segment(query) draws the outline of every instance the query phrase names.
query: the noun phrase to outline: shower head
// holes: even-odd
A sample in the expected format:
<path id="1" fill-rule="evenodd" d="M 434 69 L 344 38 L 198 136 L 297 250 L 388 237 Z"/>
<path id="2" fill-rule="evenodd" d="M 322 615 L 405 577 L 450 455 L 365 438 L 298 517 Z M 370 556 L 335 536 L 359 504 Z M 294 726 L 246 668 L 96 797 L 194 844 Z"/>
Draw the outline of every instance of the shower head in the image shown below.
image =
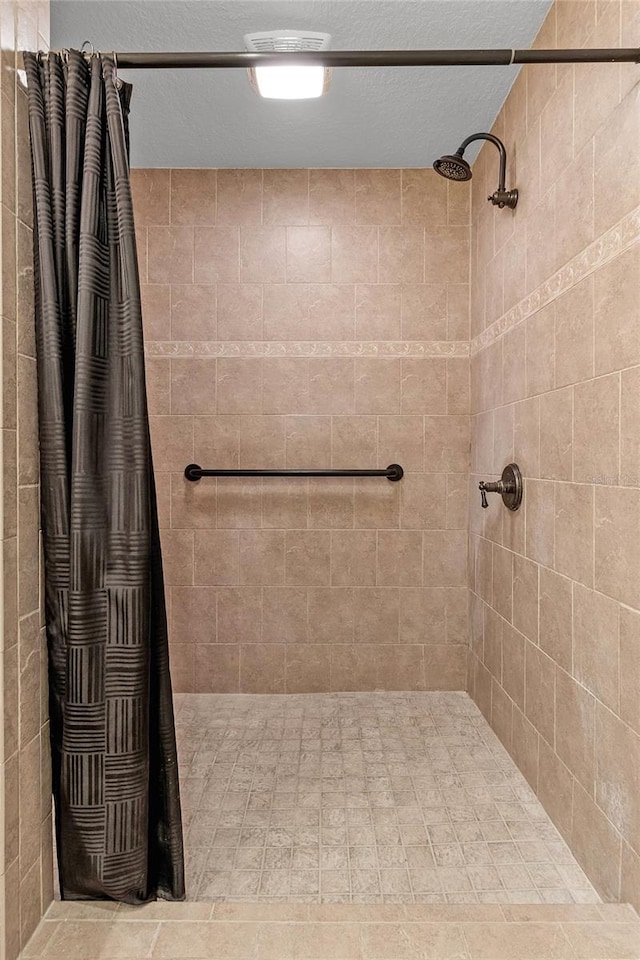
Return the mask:
<path id="1" fill-rule="evenodd" d="M 487 200 L 502 209 L 506 206 L 512 209 L 516 207 L 518 200 L 518 189 L 506 190 L 505 184 L 506 164 L 506 151 L 503 143 L 496 137 L 487 133 L 478 133 L 466 138 L 454 155 L 446 155 L 436 160 L 433 165 L 435 171 L 440 175 L 449 180 L 461 182 L 470 180 L 472 176 L 471 168 L 468 162 L 463 158 L 464 152 L 470 143 L 477 140 L 486 140 L 494 144 L 500 153 L 500 167 L 498 188 Z"/>
<path id="2" fill-rule="evenodd" d="M 434 161 L 433 167 L 440 175 L 449 180 L 462 182 L 472 179 L 472 173 L 470 165 L 462 156 L 461 151 L 453 155 L 446 155 Z"/>

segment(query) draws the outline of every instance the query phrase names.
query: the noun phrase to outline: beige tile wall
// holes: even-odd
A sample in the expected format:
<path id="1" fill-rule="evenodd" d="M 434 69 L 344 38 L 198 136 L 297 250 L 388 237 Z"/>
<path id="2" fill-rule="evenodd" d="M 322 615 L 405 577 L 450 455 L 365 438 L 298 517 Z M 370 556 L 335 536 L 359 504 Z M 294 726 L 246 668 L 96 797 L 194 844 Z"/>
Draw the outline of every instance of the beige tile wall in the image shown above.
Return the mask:
<path id="1" fill-rule="evenodd" d="M 471 646 L 470 690 L 515 758 L 603 896 L 640 903 L 640 243 L 640 69 L 635 65 L 532 66 L 521 73 L 493 128 L 508 144 L 510 175 L 522 192 L 516 212 L 494 211 L 484 199 L 495 187 L 497 160 L 494 148 L 483 150 L 474 168 L 472 216 L 472 462 L 470 524 Z M 604 3 L 560 0 L 551 8 L 535 46 L 637 46 L 640 36 L 640 4 L 627 0 Z M 477 480 L 498 474 L 511 458 L 519 462 L 525 477 L 524 508 L 511 516 L 494 497 L 488 510 L 481 511 Z"/>
<path id="2" fill-rule="evenodd" d="M 35 348 L 34 344 L 31 181 L 25 89 L 15 67 L 23 68 L 17 49 L 46 48 L 49 32 L 49 11 L 47 2 L 3 2 L 0 7 L 0 159 L 2 174 L 0 182 L 2 365 L 2 581 L 2 630 L 0 634 L 0 702 L 4 719 L 0 735 L 0 959 L 13 960 L 30 936 L 52 898 L 51 807 L 49 745 L 47 714 L 46 645 L 43 633 L 39 580 L 39 508 Z"/>
<path id="3" fill-rule="evenodd" d="M 163 547 L 170 608 L 173 678 L 178 691 L 301 692 L 335 690 L 463 688 L 466 669 L 466 539 L 468 471 L 469 189 L 452 189 L 431 170 L 156 170 L 134 170 L 135 213 L 139 230 L 154 458 L 160 494 Z M 204 480 L 194 486 L 183 479 L 183 468 L 191 461 L 217 468 L 383 467 L 399 461 L 407 473 L 400 484 L 384 480 Z"/>

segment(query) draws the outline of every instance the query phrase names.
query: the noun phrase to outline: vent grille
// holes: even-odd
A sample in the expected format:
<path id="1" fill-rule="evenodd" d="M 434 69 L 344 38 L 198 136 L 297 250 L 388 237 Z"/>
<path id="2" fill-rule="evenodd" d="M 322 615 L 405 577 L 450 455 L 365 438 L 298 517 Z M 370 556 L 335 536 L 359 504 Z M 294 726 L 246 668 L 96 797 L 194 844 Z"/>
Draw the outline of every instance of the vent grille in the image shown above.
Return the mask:
<path id="1" fill-rule="evenodd" d="M 244 39 L 245 46 L 248 51 L 260 53 L 281 52 L 316 51 L 329 49 L 331 38 L 330 34 L 309 31 L 279 30 L 274 30 L 245 34 Z"/>

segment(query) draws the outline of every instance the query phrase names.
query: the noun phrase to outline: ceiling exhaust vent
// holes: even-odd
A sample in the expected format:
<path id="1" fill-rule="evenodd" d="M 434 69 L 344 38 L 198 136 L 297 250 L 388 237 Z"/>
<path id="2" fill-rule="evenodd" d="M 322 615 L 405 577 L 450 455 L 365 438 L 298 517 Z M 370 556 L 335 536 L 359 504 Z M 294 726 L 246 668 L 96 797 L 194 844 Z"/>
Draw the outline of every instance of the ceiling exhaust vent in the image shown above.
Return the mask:
<path id="1" fill-rule="evenodd" d="M 307 99 L 320 97 L 328 90 L 332 70 L 321 65 L 285 65 L 259 66 L 248 70 L 251 84 L 260 96 L 270 99 Z M 245 34 L 244 41 L 246 50 L 255 53 L 289 53 L 326 50 L 330 48 L 331 34 L 309 31 L 286 30 L 282 29 Z"/>
<path id="2" fill-rule="evenodd" d="M 244 38 L 245 46 L 248 51 L 261 53 L 278 52 L 315 51 L 329 49 L 330 45 L 331 35 L 324 33 L 308 31 L 282 30 L 273 30 L 246 34 Z"/>

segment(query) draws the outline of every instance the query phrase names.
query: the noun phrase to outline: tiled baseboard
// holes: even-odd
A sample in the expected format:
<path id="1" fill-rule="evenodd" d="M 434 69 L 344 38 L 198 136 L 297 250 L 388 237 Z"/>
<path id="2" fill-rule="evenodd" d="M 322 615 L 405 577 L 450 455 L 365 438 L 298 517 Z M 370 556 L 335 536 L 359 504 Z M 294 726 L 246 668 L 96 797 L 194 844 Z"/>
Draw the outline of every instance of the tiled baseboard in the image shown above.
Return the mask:
<path id="1" fill-rule="evenodd" d="M 55 903 L 21 956 L 25 958 L 84 960 L 88 957 L 123 958 L 239 960 L 376 960 L 411 957 L 465 960 L 550 960 L 635 960 L 640 957 L 640 919 L 627 905 L 463 906 L 402 905 L 178 904 L 159 902 L 136 908 L 113 904 Z"/>

